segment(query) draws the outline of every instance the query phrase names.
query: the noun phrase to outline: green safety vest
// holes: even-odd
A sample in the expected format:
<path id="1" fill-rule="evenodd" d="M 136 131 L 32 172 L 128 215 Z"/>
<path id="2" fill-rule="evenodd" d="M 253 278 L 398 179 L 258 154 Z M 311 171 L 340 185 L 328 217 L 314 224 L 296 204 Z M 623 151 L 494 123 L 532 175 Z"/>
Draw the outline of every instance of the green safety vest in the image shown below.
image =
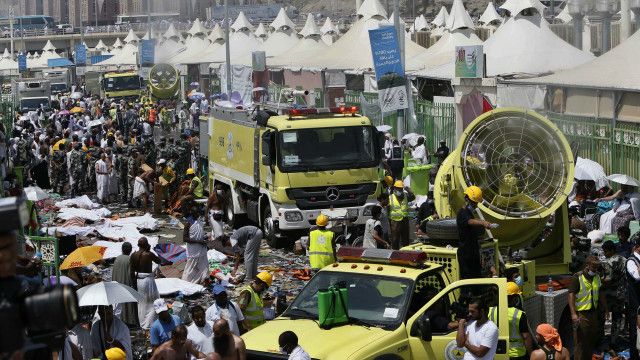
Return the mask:
<path id="1" fill-rule="evenodd" d="M 523 311 L 513 307 L 508 307 L 509 333 L 509 345 L 508 356 L 511 358 L 521 357 L 526 355 L 526 349 L 522 335 L 520 332 L 520 322 L 523 312 Z M 489 319 L 497 325 L 497 307 L 491 307 L 489 311 Z"/>
<path id="2" fill-rule="evenodd" d="M 194 182 L 198 183 L 197 184 L 193 191 L 195 197 L 198 198 L 202 198 L 203 196 L 203 185 L 201 180 L 199 177 L 195 176 L 192 180 L 192 184 Z"/>
<path id="3" fill-rule="evenodd" d="M 392 221 L 401 221 L 408 216 L 408 204 L 406 195 L 403 197 L 402 201 L 398 201 L 398 200 L 395 194 L 390 195 L 390 216 L 389 216 Z"/>
<path id="4" fill-rule="evenodd" d="M 253 290 L 253 288 L 249 285 L 242 291 L 246 290 L 250 292 L 251 298 L 249 303 L 244 311 L 244 316 L 246 320 L 250 330 L 255 328 L 265 323 L 263 308 L 264 307 L 263 302 L 259 294 Z"/>
<path id="5" fill-rule="evenodd" d="M 579 278 L 579 284 L 580 286 L 579 291 L 576 295 L 575 306 L 577 311 L 585 311 L 597 308 L 599 297 L 599 289 L 601 285 L 601 281 L 599 275 L 595 275 L 593 279 L 590 282 L 583 273 Z"/>
<path id="6" fill-rule="evenodd" d="M 331 264 L 335 261 L 333 250 L 333 238 L 334 234 L 333 231 L 316 229 L 310 232 L 309 255 L 310 265 L 312 269 L 320 269 Z"/>

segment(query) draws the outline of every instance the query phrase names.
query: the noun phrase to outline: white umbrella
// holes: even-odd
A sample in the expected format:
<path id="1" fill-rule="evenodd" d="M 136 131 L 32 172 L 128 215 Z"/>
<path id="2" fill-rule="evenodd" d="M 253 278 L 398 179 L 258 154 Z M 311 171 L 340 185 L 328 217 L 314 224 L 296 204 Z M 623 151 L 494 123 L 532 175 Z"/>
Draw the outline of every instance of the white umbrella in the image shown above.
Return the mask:
<path id="1" fill-rule="evenodd" d="M 613 182 L 618 183 L 622 185 L 628 185 L 636 187 L 640 186 L 640 182 L 636 179 L 627 175 L 621 174 L 613 174 L 609 176 L 608 175 L 607 179 Z"/>
<path id="2" fill-rule="evenodd" d="M 50 197 L 46 192 L 39 187 L 37 186 L 33 186 L 29 187 L 23 188 L 26 195 L 26 198 L 31 201 L 38 201 L 42 200 L 47 199 Z"/>
<path id="3" fill-rule="evenodd" d="M 578 157 L 576 161 L 575 166 L 574 178 L 578 180 L 590 180 L 595 182 L 597 190 L 609 185 L 608 184 L 607 177 L 603 167 L 598 163 L 592 160 Z"/>
<path id="4" fill-rule="evenodd" d="M 393 128 L 389 125 L 379 125 L 375 128 L 380 132 L 384 132 L 382 133 L 388 132 Z"/>
<path id="5" fill-rule="evenodd" d="M 71 93 L 70 97 L 73 99 L 81 99 L 83 96 L 84 95 L 80 92 L 75 92 Z"/>
<path id="6" fill-rule="evenodd" d="M 113 305 L 121 303 L 133 302 L 137 302 L 142 299 L 142 295 L 132 288 L 114 281 L 109 282 L 102 282 L 86 286 L 81 288 L 76 292 L 79 300 L 79 306 L 109 305 Z"/>
<path id="7" fill-rule="evenodd" d="M 415 133 L 411 133 L 404 135 L 402 138 L 402 140 L 406 140 L 409 145 L 414 146 L 417 144 L 417 141 L 419 137 L 421 137 L 423 136 Z"/>
<path id="8" fill-rule="evenodd" d="M 104 121 L 102 121 L 99 119 L 94 119 L 96 120 L 92 120 L 87 123 L 87 127 L 99 126 L 99 125 L 103 124 Z"/>

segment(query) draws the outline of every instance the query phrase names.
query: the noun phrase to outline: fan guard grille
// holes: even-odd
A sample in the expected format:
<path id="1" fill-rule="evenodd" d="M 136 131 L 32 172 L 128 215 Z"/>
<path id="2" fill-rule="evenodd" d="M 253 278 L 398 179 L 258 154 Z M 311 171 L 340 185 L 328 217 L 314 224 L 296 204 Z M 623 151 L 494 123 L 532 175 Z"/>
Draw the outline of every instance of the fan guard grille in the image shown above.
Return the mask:
<path id="1" fill-rule="evenodd" d="M 568 166 L 571 162 L 560 138 L 555 128 L 535 117 L 524 112 L 499 112 L 491 115 L 468 132 L 461 151 L 461 169 L 467 186 L 474 185 L 480 186 L 483 191 L 483 205 L 499 214 L 510 217 L 529 217 L 538 215 L 547 210 L 562 196 L 567 183 L 569 170 Z"/>

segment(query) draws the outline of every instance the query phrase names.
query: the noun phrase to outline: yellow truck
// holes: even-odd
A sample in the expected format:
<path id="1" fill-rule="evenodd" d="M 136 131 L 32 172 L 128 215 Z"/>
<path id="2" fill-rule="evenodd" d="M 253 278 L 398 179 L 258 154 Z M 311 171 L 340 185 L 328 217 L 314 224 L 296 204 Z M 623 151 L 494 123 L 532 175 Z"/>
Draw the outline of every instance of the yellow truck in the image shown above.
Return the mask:
<path id="1" fill-rule="evenodd" d="M 495 359 L 508 359 L 509 328 L 506 279 L 492 278 L 452 281 L 446 266 L 428 261 L 427 251 L 415 250 L 390 250 L 341 247 L 338 251 L 338 262 L 319 271 L 310 281 L 281 316 L 258 327 L 242 336 L 248 349 L 248 359 L 282 359 L 278 349 L 278 337 L 282 332 L 290 330 L 298 335 L 300 345 L 315 359 L 337 360 L 400 359 L 437 359 L 458 360 L 463 358 L 465 350 L 456 345 L 457 318 L 466 317 L 469 294 L 484 297 L 488 306 L 495 307 L 498 315 L 499 340 Z M 324 311 L 320 299 L 324 290 L 333 288 L 344 289 L 348 318 L 344 323 L 331 327 L 323 327 L 319 321 L 320 314 Z"/>
<path id="2" fill-rule="evenodd" d="M 274 246 L 284 245 L 306 234 L 322 210 L 345 210 L 350 223 L 357 227 L 363 227 L 370 214 L 371 206 L 375 205 L 379 187 L 378 169 L 381 157 L 381 143 L 379 134 L 368 118 L 358 115 L 356 108 L 310 109 L 292 109 L 281 115 L 263 110 L 249 110 L 230 107 L 214 106 L 209 116 L 209 186 L 222 194 L 227 221 L 239 221 L 241 216 L 261 226 L 269 243 Z"/>
<path id="3" fill-rule="evenodd" d="M 509 325 L 505 274 L 517 270 L 524 280 L 522 288 L 523 306 L 532 329 L 544 321 L 558 328 L 564 345 L 571 350 L 573 342 L 567 289 L 538 290 L 535 284 L 546 283 L 549 278 L 568 277 L 571 258 L 566 197 L 571 188 L 574 170 L 573 155 L 566 139 L 555 125 L 537 113 L 523 109 L 505 108 L 483 114 L 466 128 L 457 146 L 439 169 L 434 186 L 435 206 L 442 219 L 427 223 L 426 238 L 399 251 L 339 248 L 338 263 L 327 266 L 316 274 L 281 316 L 243 335 L 252 359 L 277 359 L 277 337 L 282 331 L 292 330 L 298 334 L 302 346 L 316 359 L 463 359 L 464 349 L 457 348 L 455 341 L 454 320 L 464 312 L 464 294 L 483 295 L 498 312 L 500 335 L 496 359 L 507 359 L 509 348 Z M 477 216 L 498 225 L 480 239 L 480 255 L 485 278 L 460 280 L 460 261 L 457 256 L 458 236 L 455 218 L 457 212 L 464 204 L 464 190 L 473 184 L 483 189 L 483 202 L 478 205 Z M 319 299 L 324 289 L 338 286 L 347 287 L 348 323 L 328 329 L 320 327 Z"/>
<path id="4" fill-rule="evenodd" d="M 100 83 L 101 85 L 101 97 L 104 98 L 118 100 L 123 99 L 127 100 L 132 99 L 137 99 L 145 93 L 146 89 L 145 82 L 139 75 L 137 71 L 116 71 L 104 73 L 101 77 Z"/>

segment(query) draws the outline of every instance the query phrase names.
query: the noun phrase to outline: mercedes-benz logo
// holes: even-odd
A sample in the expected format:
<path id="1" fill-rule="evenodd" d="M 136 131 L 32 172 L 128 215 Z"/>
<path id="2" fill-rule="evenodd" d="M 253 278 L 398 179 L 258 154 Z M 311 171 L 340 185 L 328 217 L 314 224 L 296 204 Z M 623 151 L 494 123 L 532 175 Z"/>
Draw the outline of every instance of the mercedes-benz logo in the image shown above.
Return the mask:
<path id="1" fill-rule="evenodd" d="M 326 198 L 330 201 L 337 201 L 340 196 L 340 192 L 338 188 L 334 187 L 328 187 L 325 193 L 326 194 Z"/>

